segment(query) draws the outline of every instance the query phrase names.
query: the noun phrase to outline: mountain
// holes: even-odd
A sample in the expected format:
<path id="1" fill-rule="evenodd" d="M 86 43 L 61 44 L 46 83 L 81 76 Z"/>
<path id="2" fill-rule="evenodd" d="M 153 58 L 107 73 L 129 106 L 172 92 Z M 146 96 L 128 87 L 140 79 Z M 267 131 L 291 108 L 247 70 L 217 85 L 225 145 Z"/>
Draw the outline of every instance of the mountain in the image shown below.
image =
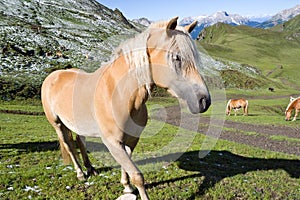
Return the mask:
<path id="1" fill-rule="evenodd" d="M 232 61 L 251 66 L 262 72 L 262 75 L 273 80 L 280 82 L 287 87 L 291 86 L 297 89 L 300 88 L 299 78 L 300 76 L 299 66 L 300 44 L 299 36 L 300 37 L 299 25 L 300 23 L 300 15 L 284 23 L 283 29 L 279 26 L 273 29 L 269 29 L 253 28 L 245 25 L 239 26 L 233 26 L 222 23 L 218 23 L 202 30 L 201 34 L 199 36 L 199 44 L 213 57 L 225 62 Z"/>
<path id="2" fill-rule="evenodd" d="M 284 10 L 280 12 L 275 15 L 270 19 L 260 24 L 258 27 L 263 28 L 269 28 L 277 25 L 287 21 L 291 19 L 300 14 L 300 4 L 292 8 Z"/>
<path id="3" fill-rule="evenodd" d="M 219 22 L 220 22 L 236 26 L 239 25 L 246 25 L 252 27 L 265 28 L 269 28 L 274 26 L 278 24 L 282 24 L 283 22 L 287 21 L 300 14 L 300 5 L 298 5 L 293 8 L 285 10 L 282 11 L 272 17 L 268 16 L 256 17 L 244 17 L 238 14 L 229 14 L 225 11 L 220 11 L 215 13 L 211 15 L 204 15 L 184 18 L 180 23 L 182 25 L 187 25 L 191 23 L 195 20 L 199 21 L 197 26 L 191 34 L 194 39 L 196 39 L 198 35 L 201 31 L 204 28 L 215 24 Z"/>
<path id="4" fill-rule="evenodd" d="M 297 15 L 297 16 L 286 22 L 282 24 L 280 24 L 274 27 L 270 28 L 270 30 L 281 32 L 285 33 L 285 38 L 289 40 L 296 40 L 300 41 L 300 15 Z"/>
<path id="5" fill-rule="evenodd" d="M 1 0 L 0 5 L 0 95 L 3 99 L 12 99 L 16 95 L 26 97 L 36 96 L 39 92 L 40 85 L 45 76 L 50 72 L 56 69 L 74 67 L 92 71 L 98 68 L 103 62 L 108 60 L 114 48 L 122 41 L 136 34 L 139 30 L 129 22 L 118 9 L 112 10 L 100 4 L 94 0 L 63 0 L 59 1 L 53 0 Z"/>
<path id="6" fill-rule="evenodd" d="M 182 25 L 187 25 L 191 23 L 196 20 L 198 21 L 197 27 L 194 30 L 191 34 L 194 39 L 197 38 L 197 37 L 203 28 L 210 26 L 219 22 L 222 22 L 227 24 L 236 25 L 240 25 L 250 23 L 248 19 L 237 14 L 229 14 L 225 11 L 220 11 L 208 16 L 205 16 L 207 15 L 192 17 L 188 17 L 183 19 L 180 23 Z"/>
<path id="7" fill-rule="evenodd" d="M 131 20 L 135 23 L 140 24 L 144 26 L 148 26 L 153 22 L 149 20 L 148 19 L 143 17 L 144 18 L 135 19 Z"/>

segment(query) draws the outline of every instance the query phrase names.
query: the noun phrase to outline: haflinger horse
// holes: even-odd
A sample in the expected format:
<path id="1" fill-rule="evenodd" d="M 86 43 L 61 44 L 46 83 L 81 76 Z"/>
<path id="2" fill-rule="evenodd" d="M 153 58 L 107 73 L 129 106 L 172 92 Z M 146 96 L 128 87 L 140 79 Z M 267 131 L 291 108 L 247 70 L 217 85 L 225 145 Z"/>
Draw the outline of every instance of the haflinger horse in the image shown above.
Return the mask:
<path id="1" fill-rule="evenodd" d="M 285 120 L 288 121 L 289 121 L 292 115 L 292 111 L 295 110 L 295 114 L 292 120 L 293 121 L 295 121 L 297 117 L 300 110 L 300 97 L 295 98 L 291 97 L 290 98 L 290 102 L 287 107 L 285 111 Z"/>
<path id="2" fill-rule="evenodd" d="M 229 100 L 226 107 L 226 113 L 229 117 L 232 109 L 233 109 L 235 113 L 235 117 L 237 115 L 237 111 L 241 108 L 243 108 L 243 112 L 246 117 L 248 114 L 248 100 L 244 99 L 245 98 L 242 98 L 238 99 L 229 99 Z"/>
<path id="3" fill-rule="evenodd" d="M 202 77 L 198 70 L 201 64 L 198 50 L 189 34 L 193 30 L 197 23 L 195 22 L 185 27 L 177 26 L 177 17 L 169 21 L 154 23 L 148 29 L 125 42 L 119 46 L 110 62 L 106 63 L 93 73 L 87 73 L 81 70 L 72 69 L 66 70 L 60 70 L 53 72 L 44 80 L 41 91 L 43 108 L 47 118 L 56 131 L 60 143 L 63 159 L 68 155 L 73 163 L 79 179 L 83 181 L 86 177 L 78 161 L 72 138 L 72 131 L 76 133 L 76 137 L 88 175 L 97 174 L 96 170 L 92 167 L 82 137 L 100 137 L 114 158 L 121 165 L 121 183 L 123 184 L 125 193 L 133 192 L 130 182 L 137 188 L 142 199 L 149 199 L 145 188 L 143 175 L 131 159 L 131 155 L 147 122 L 147 111 L 145 103 L 154 85 L 167 89 L 172 94 L 186 102 L 191 113 L 195 114 L 205 112 L 211 104 L 210 94 Z"/>

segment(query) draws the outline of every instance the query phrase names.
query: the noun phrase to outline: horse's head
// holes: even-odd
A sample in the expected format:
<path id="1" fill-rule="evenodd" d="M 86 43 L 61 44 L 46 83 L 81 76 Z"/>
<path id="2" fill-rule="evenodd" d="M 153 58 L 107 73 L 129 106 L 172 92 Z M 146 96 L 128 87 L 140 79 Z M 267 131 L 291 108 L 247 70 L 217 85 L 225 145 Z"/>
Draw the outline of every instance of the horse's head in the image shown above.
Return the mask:
<path id="1" fill-rule="evenodd" d="M 290 120 L 292 114 L 292 110 L 286 110 L 285 113 L 285 120 L 288 121 Z"/>
<path id="2" fill-rule="evenodd" d="M 163 88 L 165 88 L 173 95 L 183 99 L 186 101 L 190 111 L 195 114 L 205 112 L 209 107 L 211 103 L 211 98 L 205 83 L 198 70 L 200 66 L 200 60 L 198 51 L 193 42 L 189 34 L 193 30 L 197 23 L 195 22 L 190 25 L 185 27 L 177 26 L 177 17 L 167 22 L 151 25 L 149 31 L 149 36 L 147 44 L 149 58 L 152 74 L 152 78 L 155 84 Z"/>

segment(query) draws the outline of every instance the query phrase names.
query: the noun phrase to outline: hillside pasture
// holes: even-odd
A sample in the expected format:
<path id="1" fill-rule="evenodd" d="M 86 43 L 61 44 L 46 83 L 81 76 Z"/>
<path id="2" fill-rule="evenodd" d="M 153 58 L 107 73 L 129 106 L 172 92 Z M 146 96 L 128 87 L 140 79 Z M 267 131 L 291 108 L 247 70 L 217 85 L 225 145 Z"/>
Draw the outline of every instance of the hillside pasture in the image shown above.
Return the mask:
<path id="1" fill-rule="evenodd" d="M 136 149 L 134 159 L 144 174 L 150 199 L 300 199 L 300 169 L 300 136 L 295 134 L 278 135 L 275 131 L 272 135 L 262 131 L 261 127 L 299 131 L 300 118 L 294 122 L 285 122 L 282 111 L 289 100 L 286 96 L 268 99 L 254 98 L 249 100 L 249 116 L 245 117 L 241 115 L 226 117 L 221 136 L 212 149 L 202 149 L 201 146 L 206 137 L 205 131 L 207 127 L 205 120 L 211 117 L 211 111 L 202 116 L 204 120 L 200 122 L 198 132 L 194 132 L 180 128 L 174 124 L 161 122 L 155 118 L 155 109 L 151 109 L 152 106 L 157 105 L 169 112 L 169 108 L 176 107 L 178 102 L 172 98 L 154 98 L 149 101 L 150 113 L 149 128 L 147 128 Z M 73 167 L 63 165 L 61 158 L 56 134 L 43 115 L 29 115 L 25 112 L 42 112 L 39 101 L 34 102 L 1 102 L 0 110 L 22 110 L 24 114 L 0 113 L 0 199 L 115 199 L 122 194 L 123 187 L 120 183 L 120 168 L 111 158 L 99 139 L 88 139 L 87 143 L 90 150 L 90 156 L 93 163 L 99 172 L 99 176 L 92 176 L 87 181 L 81 182 L 77 180 Z M 247 136 L 249 141 L 258 141 L 264 137 L 273 145 L 272 149 L 267 145 L 252 145 L 256 143 L 231 139 L 232 135 L 238 138 Z M 175 138 L 179 139 L 175 146 L 166 151 L 155 154 L 156 151 L 173 142 Z M 225 116 L 225 102 L 217 101 L 212 106 L 224 107 L 224 112 L 220 110 L 215 116 Z M 257 129 L 247 131 L 241 128 L 240 124 L 250 127 L 261 126 Z M 291 147 L 292 152 L 280 147 L 282 141 Z M 184 139 L 193 136 L 191 143 L 186 148 Z M 211 151 L 204 157 L 199 159 L 199 155 L 207 150 Z M 96 148 L 91 150 L 91 146 Z"/>

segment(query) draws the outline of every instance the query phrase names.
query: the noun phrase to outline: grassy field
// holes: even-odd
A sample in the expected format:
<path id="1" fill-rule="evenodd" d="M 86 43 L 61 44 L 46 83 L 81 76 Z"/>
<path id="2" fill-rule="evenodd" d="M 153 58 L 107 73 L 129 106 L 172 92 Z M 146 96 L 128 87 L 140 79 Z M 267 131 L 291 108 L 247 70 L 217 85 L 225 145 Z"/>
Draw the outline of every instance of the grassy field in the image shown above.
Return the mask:
<path id="1" fill-rule="evenodd" d="M 300 173 L 299 168 L 300 156 L 267 150 L 247 145 L 219 139 L 209 153 L 203 158 L 199 158 L 199 153 L 204 153 L 206 149 L 200 149 L 206 134 L 197 133 L 182 129 L 150 118 L 149 124 L 135 151 L 134 159 L 144 174 L 149 194 L 151 199 L 300 199 Z M 83 182 L 77 181 L 73 167 L 62 165 L 56 134 L 43 115 L 28 115 L 0 113 L 0 199 L 115 199 L 122 194 L 123 186 L 119 183 L 120 177 L 120 168 L 110 157 L 100 140 L 94 139 L 88 140 L 88 144 L 96 144 L 97 148 L 90 152 L 91 159 L 99 172 L 99 176 L 94 176 Z M 259 123 L 295 127 L 299 127 L 299 120 L 293 123 L 284 121 L 282 112 L 289 99 L 283 98 L 257 99 L 251 100 L 250 114 L 249 118 L 237 117 L 229 117 L 225 119 L 247 123 Z M 40 101 L 28 102 L 1 102 L 0 109 L 31 111 L 42 112 Z M 166 98 L 149 100 L 148 106 L 158 105 L 162 107 L 177 104 L 177 100 Z M 282 137 L 278 139 L 291 140 L 291 144 L 300 144 L 299 139 Z M 224 102 L 216 101 L 212 106 L 221 107 Z M 164 147 L 175 142 L 176 144 L 165 150 Z M 192 138 L 187 146 L 185 141 Z M 226 131 L 237 131 L 234 129 L 226 129 Z M 221 110 L 215 115 L 222 115 Z M 206 116 L 212 115 L 209 111 Z"/>

